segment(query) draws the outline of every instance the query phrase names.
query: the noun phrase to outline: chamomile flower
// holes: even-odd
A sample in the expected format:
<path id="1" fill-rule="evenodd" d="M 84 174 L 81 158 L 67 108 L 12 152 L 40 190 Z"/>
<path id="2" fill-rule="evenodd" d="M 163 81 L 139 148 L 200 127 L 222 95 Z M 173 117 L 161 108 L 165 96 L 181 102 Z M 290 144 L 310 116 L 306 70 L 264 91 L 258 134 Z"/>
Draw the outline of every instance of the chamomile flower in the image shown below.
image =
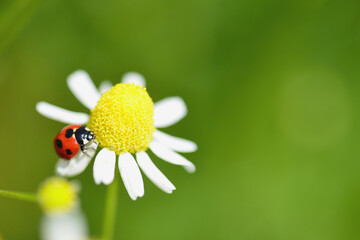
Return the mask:
<path id="1" fill-rule="evenodd" d="M 46 180 L 41 186 L 38 192 L 38 200 L 44 214 L 40 227 L 41 239 L 46 240 L 84 240 L 88 235 L 88 229 L 86 220 L 81 210 L 77 195 L 79 188 L 76 184 L 69 182 L 65 179 L 60 177 L 53 177 Z"/>
<path id="2" fill-rule="evenodd" d="M 191 141 L 166 134 L 158 129 L 170 126 L 182 119 L 187 113 L 186 105 L 180 97 L 172 97 L 166 98 L 154 104 L 145 87 L 145 80 L 142 75 L 133 72 L 125 74 L 121 83 L 114 86 L 108 81 L 103 82 L 97 89 L 86 72 L 79 70 L 70 75 L 67 80 L 69 88 L 82 104 L 90 110 L 90 114 L 74 112 L 55 106 L 46 102 L 39 102 L 36 106 L 37 111 L 45 117 L 68 124 L 86 125 L 96 136 L 96 142 L 92 142 L 91 151 L 86 152 L 80 151 L 70 160 L 60 159 L 57 164 L 56 169 L 57 173 L 63 176 L 74 176 L 84 171 L 95 154 L 98 145 L 101 149 L 95 158 L 93 169 L 93 176 L 96 184 L 102 183 L 108 185 L 113 181 L 116 167 L 116 156 L 118 156 L 117 165 L 122 179 L 130 197 L 134 200 L 144 195 L 144 186 L 140 169 L 157 186 L 166 193 L 171 193 L 176 188 L 161 171 L 154 164 L 147 153 L 148 148 L 158 157 L 172 164 L 183 166 L 185 170 L 191 173 L 195 171 L 195 165 L 177 152 L 192 152 L 197 150 L 197 145 Z"/>

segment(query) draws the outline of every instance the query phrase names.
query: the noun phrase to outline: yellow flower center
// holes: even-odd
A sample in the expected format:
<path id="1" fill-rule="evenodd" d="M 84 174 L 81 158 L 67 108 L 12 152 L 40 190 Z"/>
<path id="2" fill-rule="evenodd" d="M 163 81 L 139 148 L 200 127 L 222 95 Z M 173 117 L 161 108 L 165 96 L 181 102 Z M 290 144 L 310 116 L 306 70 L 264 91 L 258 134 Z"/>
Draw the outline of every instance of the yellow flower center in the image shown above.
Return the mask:
<path id="1" fill-rule="evenodd" d="M 154 130 L 154 124 L 153 111 L 154 105 L 152 100 L 144 87 L 132 84 L 127 84 L 121 83 L 116 85 L 111 89 L 103 94 L 102 95 L 96 106 L 91 112 L 90 119 L 87 126 L 95 133 L 96 139 L 101 147 L 114 151 L 118 154 L 126 152 L 134 153 L 138 151 L 146 151 L 152 139 L 152 135 Z"/>
<path id="2" fill-rule="evenodd" d="M 74 186 L 70 183 L 64 179 L 59 177 L 54 177 L 45 181 L 41 187 L 40 187 L 38 196 L 39 196 L 40 205 L 46 213 L 54 214 L 66 212 L 73 208 L 76 202 L 76 191 Z"/>

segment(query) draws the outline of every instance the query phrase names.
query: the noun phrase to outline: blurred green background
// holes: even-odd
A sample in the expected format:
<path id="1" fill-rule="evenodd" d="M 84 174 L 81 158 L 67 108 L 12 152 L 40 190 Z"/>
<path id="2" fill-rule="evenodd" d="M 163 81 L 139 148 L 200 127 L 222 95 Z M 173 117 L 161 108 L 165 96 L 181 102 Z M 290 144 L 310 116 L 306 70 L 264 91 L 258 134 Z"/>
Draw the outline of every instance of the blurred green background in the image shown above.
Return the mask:
<path id="1" fill-rule="evenodd" d="M 146 76 L 149 94 L 156 101 L 168 96 L 182 96 L 188 105 L 189 115 L 178 124 L 166 129 L 168 133 L 196 141 L 199 145 L 199 152 L 184 155 L 197 165 L 197 172 L 190 176 L 180 167 L 171 165 L 153 157 L 154 162 L 178 188 L 171 196 L 161 192 L 145 177 L 145 196 L 133 202 L 121 184 L 116 235 L 117 239 L 182 239 L 311 240 L 360 239 L 360 126 L 360 80 L 360 2 L 356 0 L 275 1 L 261 0 L 193 0 L 175 1 L 153 0 L 88 1 L 68 0 L 0 0 L 0 90 L 1 128 L 0 189 L 35 191 L 44 178 L 53 175 L 56 158 L 51 141 L 63 124 L 46 119 L 35 112 L 35 102 L 44 100 L 75 111 L 87 111 L 67 89 L 65 78 L 76 69 L 87 70 L 97 85 L 106 78 L 117 84 L 125 72 L 136 71 Z M 0 198 L 0 232 L 4 239 L 38 239 L 38 226 L 42 213 L 34 204 Z M 85 173 L 75 178 L 82 182 L 82 206 L 88 218 L 92 237 L 101 233 L 105 187 L 95 185 L 90 164 Z"/>

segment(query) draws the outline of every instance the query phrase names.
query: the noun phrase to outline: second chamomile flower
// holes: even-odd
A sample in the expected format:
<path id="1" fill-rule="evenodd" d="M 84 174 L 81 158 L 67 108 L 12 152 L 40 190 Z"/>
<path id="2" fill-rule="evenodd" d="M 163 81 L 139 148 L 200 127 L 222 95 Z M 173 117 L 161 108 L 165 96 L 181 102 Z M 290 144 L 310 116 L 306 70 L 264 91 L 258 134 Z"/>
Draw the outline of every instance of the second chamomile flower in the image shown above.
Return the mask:
<path id="1" fill-rule="evenodd" d="M 88 235 L 88 229 L 86 219 L 81 210 L 80 203 L 78 196 L 79 186 L 60 177 L 51 177 L 44 182 L 40 187 L 38 193 L 38 201 L 44 213 L 44 216 L 41 223 L 41 239 L 46 240 L 84 240 Z"/>

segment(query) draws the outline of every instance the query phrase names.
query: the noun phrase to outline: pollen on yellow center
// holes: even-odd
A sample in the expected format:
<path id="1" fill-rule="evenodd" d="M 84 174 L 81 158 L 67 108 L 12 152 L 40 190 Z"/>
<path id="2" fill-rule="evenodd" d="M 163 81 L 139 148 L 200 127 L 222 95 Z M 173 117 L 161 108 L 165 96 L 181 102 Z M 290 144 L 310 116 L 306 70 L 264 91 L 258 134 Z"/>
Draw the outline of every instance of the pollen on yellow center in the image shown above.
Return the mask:
<path id="1" fill-rule="evenodd" d="M 153 113 L 154 105 L 152 100 L 144 87 L 132 84 L 127 84 L 121 83 L 116 85 L 102 95 L 96 106 L 91 112 L 90 119 L 87 126 L 95 133 L 96 139 L 101 147 L 114 151 L 118 154 L 126 152 L 134 153 L 138 151 L 146 151 L 152 139 L 152 135 L 154 130 L 154 122 Z"/>
<path id="2" fill-rule="evenodd" d="M 73 208 L 76 202 L 76 189 L 71 183 L 64 179 L 59 177 L 54 177 L 45 181 L 41 187 L 40 186 L 38 197 L 39 195 L 39 201 L 41 206 L 46 213 L 54 214 L 66 212 Z"/>

